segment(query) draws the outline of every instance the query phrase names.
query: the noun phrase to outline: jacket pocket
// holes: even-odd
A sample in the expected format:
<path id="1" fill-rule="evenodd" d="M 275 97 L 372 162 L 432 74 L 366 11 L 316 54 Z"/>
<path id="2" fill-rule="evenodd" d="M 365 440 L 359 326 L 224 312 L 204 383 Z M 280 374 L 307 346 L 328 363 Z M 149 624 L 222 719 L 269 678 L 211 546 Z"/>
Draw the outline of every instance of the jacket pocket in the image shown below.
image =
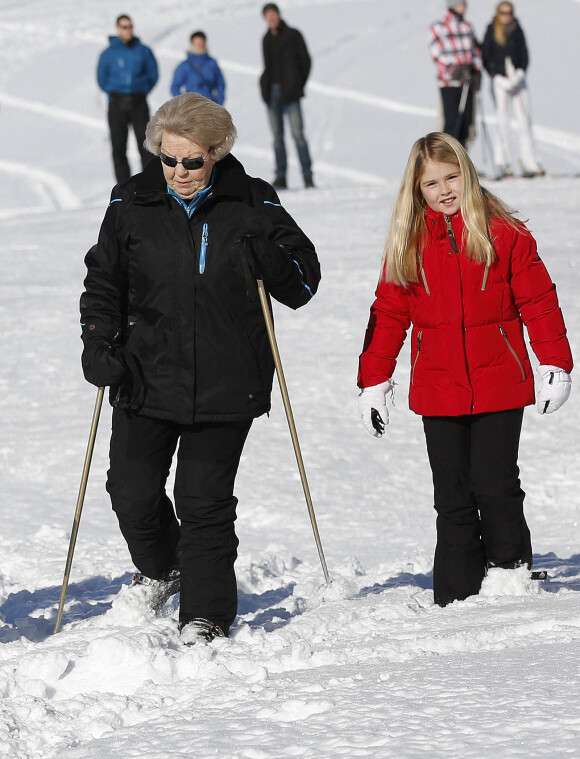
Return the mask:
<path id="1" fill-rule="evenodd" d="M 209 233 L 209 226 L 207 222 L 203 224 L 202 229 L 200 249 L 199 262 L 199 273 L 203 274 L 205 270 L 206 260 L 208 247 Z"/>
<path id="2" fill-rule="evenodd" d="M 499 331 L 503 338 L 505 342 L 508 349 L 514 358 L 521 372 L 522 376 L 522 380 L 525 381 L 526 377 L 525 370 L 522 362 L 511 344 L 507 335 L 502 325 L 498 324 Z"/>
<path id="3" fill-rule="evenodd" d="M 421 348 L 422 334 L 422 330 L 420 330 L 417 335 L 416 346 L 416 352 L 411 371 L 411 385 L 414 384 L 415 369 L 420 356 Z"/>

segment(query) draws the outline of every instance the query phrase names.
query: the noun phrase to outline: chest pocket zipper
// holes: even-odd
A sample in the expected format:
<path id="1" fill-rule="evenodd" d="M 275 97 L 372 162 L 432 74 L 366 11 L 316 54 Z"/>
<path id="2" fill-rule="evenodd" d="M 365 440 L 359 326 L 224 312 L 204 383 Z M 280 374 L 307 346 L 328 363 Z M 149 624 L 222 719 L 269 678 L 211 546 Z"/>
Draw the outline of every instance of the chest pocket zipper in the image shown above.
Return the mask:
<path id="1" fill-rule="evenodd" d="M 199 273 L 203 274 L 205 270 L 206 259 L 207 253 L 208 244 L 209 228 L 208 223 L 204 223 L 202 229 L 199 263 Z"/>
<path id="2" fill-rule="evenodd" d="M 509 350 L 513 356 L 517 363 L 521 371 L 522 375 L 522 379 L 525 381 L 526 377 L 524 367 L 520 359 L 515 351 L 511 345 L 506 333 L 501 324 L 499 324 L 498 327 L 501 334 L 504 339 Z"/>
<path id="3" fill-rule="evenodd" d="M 413 362 L 411 374 L 411 384 L 414 384 L 414 378 L 415 368 L 418 361 L 421 349 L 422 334 L 422 330 L 417 333 L 417 349 L 415 358 Z"/>

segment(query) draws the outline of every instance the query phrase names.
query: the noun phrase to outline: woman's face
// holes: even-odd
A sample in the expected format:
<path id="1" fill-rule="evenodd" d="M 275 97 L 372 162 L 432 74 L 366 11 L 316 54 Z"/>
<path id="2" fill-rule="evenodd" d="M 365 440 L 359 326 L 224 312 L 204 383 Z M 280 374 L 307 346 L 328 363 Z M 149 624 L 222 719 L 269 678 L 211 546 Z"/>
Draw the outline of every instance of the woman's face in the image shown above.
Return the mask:
<path id="1" fill-rule="evenodd" d="M 504 24 L 508 24 L 513 18 L 513 6 L 508 3 L 499 5 L 497 13 L 500 19 Z"/>
<path id="2" fill-rule="evenodd" d="M 208 154 L 209 147 L 204 147 L 187 138 L 170 133 L 165 132 L 162 139 L 160 151 L 165 156 L 179 161 L 176 166 L 172 167 L 162 162 L 163 173 L 168 185 L 177 195 L 185 200 L 191 199 L 208 185 L 215 162 Z M 188 169 L 183 166 L 182 160 L 190 158 L 204 158 L 204 162 L 200 169 Z"/>
<path id="3" fill-rule="evenodd" d="M 420 181 L 420 190 L 429 208 L 436 212 L 441 212 L 450 216 L 458 212 L 461 206 L 462 188 L 462 178 L 458 164 L 444 163 L 427 160 Z"/>

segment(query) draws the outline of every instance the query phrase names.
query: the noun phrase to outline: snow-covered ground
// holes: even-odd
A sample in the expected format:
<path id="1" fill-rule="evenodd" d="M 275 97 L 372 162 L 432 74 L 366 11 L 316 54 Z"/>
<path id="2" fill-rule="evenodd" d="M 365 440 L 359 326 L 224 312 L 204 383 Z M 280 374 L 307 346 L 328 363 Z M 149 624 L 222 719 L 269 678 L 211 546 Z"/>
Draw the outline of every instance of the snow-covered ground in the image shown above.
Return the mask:
<path id="1" fill-rule="evenodd" d="M 162 759 L 197 755 L 257 759 L 272 757 L 518 758 L 579 756 L 580 735 L 578 646 L 580 634 L 578 387 L 563 410 L 547 418 L 526 410 L 520 464 L 537 567 L 549 570 L 549 580 L 531 585 L 519 576 L 508 589 L 491 574 L 480 596 L 441 609 L 432 605 L 431 572 L 434 532 L 431 485 L 420 419 L 407 410 L 408 348 L 397 371 L 398 393 L 385 439 L 377 442 L 366 433 L 356 414 L 355 369 L 376 281 L 388 216 L 410 146 L 417 137 L 437 127 L 438 98 L 426 45 L 427 26 L 445 9 L 441 0 L 286 0 L 280 3 L 287 21 L 303 30 L 315 61 L 304 110 L 315 164 L 316 191 L 302 191 L 294 160 L 283 202 L 317 245 L 324 273 L 320 291 L 313 303 L 296 313 L 276 308 L 278 338 L 332 585 L 324 584 L 279 394 L 275 389 L 273 413 L 254 424 L 238 476 L 240 556 L 238 564 L 240 614 L 230 638 L 185 650 L 178 640 L 176 599 L 153 619 L 123 589 L 133 570 L 104 489 L 110 409 L 103 409 L 61 631 L 52 635 L 95 394 L 81 377 L 78 308 L 86 250 L 94 243 L 112 183 L 104 98 L 93 81 L 96 60 L 120 10 L 132 14 L 138 35 L 156 51 L 162 76 L 149 101 L 154 109 L 168 97 L 171 76 L 194 28 L 203 28 L 228 80 L 227 101 L 241 136 L 234 152 L 252 174 L 272 178 L 271 142 L 257 84 L 264 27 L 258 0 L 144 0 L 81 2 L 70 0 L 0 0 L 0 230 L 1 234 L 0 469 L 3 496 L 0 507 L 0 756 L 6 759 Z M 573 87 L 578 65 L 579 0 L 521 0 L 516 4 L 531 47 L 530 83 L 540 155 L 549 177 L 488 184 L 529 219 L 543 258 L 556 281 L 574 353 L 580 354 L 578 210 L 580 206 L 580 111 Z M 480 1 L 469 7 L 469 16 L 481 36 L 496 4 Z M 479 168 L 486 169 L 482 138 L 471 149 Z M 482 103 L 488 133 L 494 128 L 487 90 Z"/>

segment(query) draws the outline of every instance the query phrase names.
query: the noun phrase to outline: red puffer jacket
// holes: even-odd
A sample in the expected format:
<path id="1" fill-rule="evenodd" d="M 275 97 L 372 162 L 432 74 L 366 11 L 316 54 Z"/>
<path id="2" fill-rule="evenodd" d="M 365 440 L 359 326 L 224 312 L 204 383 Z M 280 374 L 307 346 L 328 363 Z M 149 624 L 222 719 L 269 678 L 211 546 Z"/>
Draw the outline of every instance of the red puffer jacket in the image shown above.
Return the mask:
<path id="1" fill-rule="evenodd" d="M 537 253 L 535 241 L 527 231 L 518 231 L 499 219 L 491 221 L 497 259 L 491 267 L 470 261 L 459 251 L 454 251 L 444 215 L 427 210 L 428 239 L 423 254 L 419 282 L 406 288 L 381 281 L 377 289 L 359 365 L 358 387 L 370 387 L 391 378 L 408 329 L 412 322 L 410 407 L 416 414 L 454 416 L 518 408 L 535 403 L 533 374 L 523 336 L 523 324 L 527 327 L 531 346 L 541 364 L 555 365 L 570 373 L 573 363 L 565 327 L 554 284 Z M 461 246 L 464 225 L 460 213 L 451 219 L 454 240 Z"/>

